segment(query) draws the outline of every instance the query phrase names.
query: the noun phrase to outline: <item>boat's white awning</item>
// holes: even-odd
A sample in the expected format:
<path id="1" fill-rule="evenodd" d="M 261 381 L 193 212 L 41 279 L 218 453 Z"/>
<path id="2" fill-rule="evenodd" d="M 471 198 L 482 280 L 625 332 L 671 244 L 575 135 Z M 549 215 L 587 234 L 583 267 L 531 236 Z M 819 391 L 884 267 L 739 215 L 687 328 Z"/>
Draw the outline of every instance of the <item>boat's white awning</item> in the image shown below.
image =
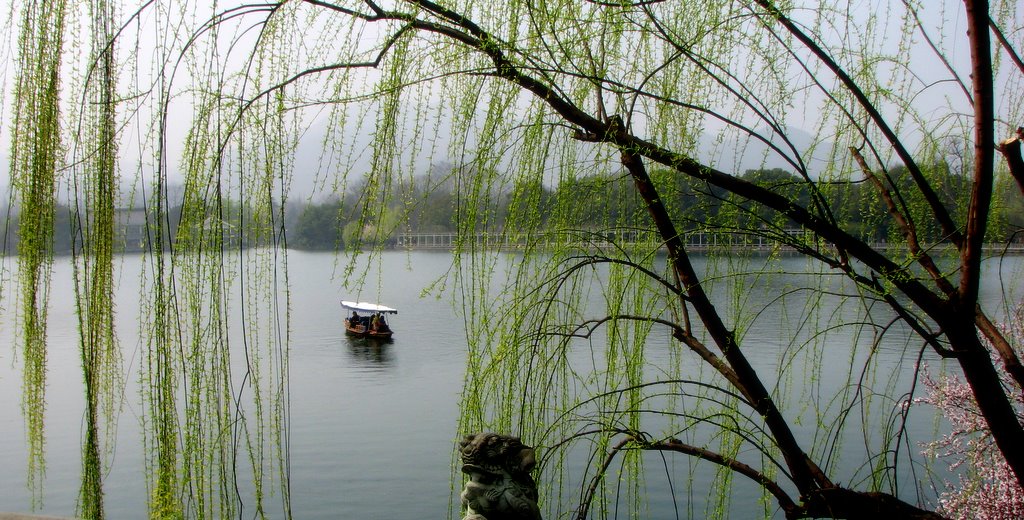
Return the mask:
<path id="1" fill-rule="evenodd" d="M 373 312 L 397 314 L 399 310 L 374 303 L 364 302 L 343 301 L 341 303 L 342 307 L 356 311 L 367 312 L 373 313 Z"/>

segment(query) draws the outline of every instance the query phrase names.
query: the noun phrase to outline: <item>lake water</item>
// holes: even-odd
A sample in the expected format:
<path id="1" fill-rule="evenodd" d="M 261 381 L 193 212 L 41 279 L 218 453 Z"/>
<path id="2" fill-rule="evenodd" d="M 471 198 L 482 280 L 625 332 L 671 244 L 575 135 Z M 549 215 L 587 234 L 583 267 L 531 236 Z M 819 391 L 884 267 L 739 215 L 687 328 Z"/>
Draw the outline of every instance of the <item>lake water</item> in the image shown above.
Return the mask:
<path id="1" fill-rule="evenodd" d="M 329 253 L 291 252 L 287 255 L 293 308 L 290 353 L 290 466 L 292 510 L 297 519 L 366 518 L 424 519 L 457 517 L 457 492 L 450 487 L 453 448 L 461 432 L 457 431 L 458 406 L 465 370 L 465 327 L 447 298 L 420 297 L 422 291 L 450 268 L 451 256 L 442 252 L 383 252 L 379 269 L 372 266 L 364 296 L 401 310 L 390 322 L 397 333 L 392 343 L 379 344 L 345 337 L 339 300 L 354 297 L 342 289 L 337 258 Z M 49 360 L 46 429 L 47 470 L 41 514 L 72 516 L 78 491 L 80 441 L 83 429 L 83 396 L 71 293 L 70 259 L 58 257 L 54 267 L 50 305 Z M 20 361 L 13 345 L 0 351 L 0 511 L 30 512 L 32 503 L 25 476 L 27 454 L 20 402 Z M 107 477 L 105 501 L 109 519 L 144 518 L 146 497 L 143 455 L 137 431 L 142 406 L 133 385 L 129 385 L 111 471 Z M 137 371 L 141 346 L 138 338 L 138 278 L 143 257 L 126 255 L 119 260 L 118 333 L 129 366 Z M 706 493 L 707 475 L 690 472 L 687 462 L 672 462 L 672 468 L 685 476 L 672 482 L 676 500 L 666 499 L 668 483 L 651 479 L 650 518 L 674 518 L 677 507 L 700 518 Z M 1019 278 L 1024 265 L 1020 258 L 1011 258 L 994 270 L 985 293 L 991 302 L 1019 298 Z M 4 279 L 0 344 L 12 345 L 15 300 L 10 279 Z M 757 489 L 740 482 L 733 499 L 733 518 L 746 517 L 761 510 L 756 502 Z M 771 326 L 758 326 L 761 345 L 769 353 L 753 361 L 764 368 L 778 362 L 777 349 L 786 347 Z M 887 363 L 896 371 L 909 372 L 905 345 L 890 339 Z M 783 312 L 758 318 L 759 325 L 801 318 Z M 814 424 L 804 425 L 802 435 L 814 435 Z M 931 419 L 918 420 L 920 428 L 931 428 Z M 251 506 L 240 517 L 252 518 Z M 16 263 L 7 258 L 8 274 Z M 844 373 L 845 367 L 826 367 Z"/>
<path id="2" fill-rule="evenodd" d="M 381 301 L 400 309 L 400 314 L 390 320 L 397 333 L 392 344 L 377 344 L 345 337 L 339 300 L 348 298 L 336 276 L 336 258 L 330 254 L 288 252 L 293 300 L 290 392 L 292 508 L 295 518 L 376 518 L 385 514 L 393 518 L 449 518 L 450 481 L 459 397 L 465 368 L 464 329 L 448 301 L 418 298 L 422 289 L 448 269 L 450 256 L 442 253 L 384 254 L 383 265 L 392 281 L 381 286 Z M 84 402 L 70 290 L 70 262 L 58 257 L 54 268 L 49 337 L 50 343 L 46 427 L 47 470 L 42 514 L 72 516 L 77 498 Z M 20 403 L 20 362 L 12 346 L 0 351 L 0 502 L 0 511 L 29 512 L 32 499 L 26 487 L 27 452 Z M 109 519 L 144 518 L 146 496 L 138 422 L 142 407 L 138 396 L 129 390 L 128 405 L 120 418 L 118 443 L 112 471 L 107 480 L 105 501 Z M 118 333 L 126 356 L 137 371 L 140 352 L 137 317 L 139 256 L 123 257 L 118 302 Z M 7 283 L 3 301 L 6 310 L 0 330 L 0 344 L 12 345 L 14 295 Z M 242 516 L 251 518 L 251 506 Z"/>

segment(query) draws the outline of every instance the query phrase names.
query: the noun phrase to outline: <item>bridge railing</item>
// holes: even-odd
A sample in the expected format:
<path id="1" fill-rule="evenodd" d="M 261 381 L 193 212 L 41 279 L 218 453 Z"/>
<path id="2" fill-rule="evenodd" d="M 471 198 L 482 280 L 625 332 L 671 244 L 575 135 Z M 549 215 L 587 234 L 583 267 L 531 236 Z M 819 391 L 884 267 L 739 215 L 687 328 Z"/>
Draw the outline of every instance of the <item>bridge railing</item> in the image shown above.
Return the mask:
<path id="1" fill-rule="evenodd" d="M 427 250 L 450 250 L 461 249 L 502 250 L 542 249 L 550 247 L 572 245 L 579 247 L 599 249 L 624 244 L 647 244 L 655 248 L 661 240 L 655 233 L 627 229 L 626 231 L 596 232 L 576 231 L 533 234 L 490 232 L 483 232 L 468 236 L 452 232 L 424 233 L 401 233 L 397 236 L 396 247 L 400 249 Z M 692 231 L 683 233 L 683 240 L 688 250 L 696 252 L 742 250 L 759 251 L 792 250 L 791 246 L 763 234 L 717 231 Z M 812 232 L 802 229 L 787 229 L 784 234 L 809 247 L 824 247 L 824 243 L 816 238 Z M 1024 254 L 1024 242 L 1016 242 L 1008 244 L 991 244 L 985 248 L 992 253 Z M 884 242 L 874 242 L 869 245 L 878 250 L 886 250 L 890 246 Z"/>

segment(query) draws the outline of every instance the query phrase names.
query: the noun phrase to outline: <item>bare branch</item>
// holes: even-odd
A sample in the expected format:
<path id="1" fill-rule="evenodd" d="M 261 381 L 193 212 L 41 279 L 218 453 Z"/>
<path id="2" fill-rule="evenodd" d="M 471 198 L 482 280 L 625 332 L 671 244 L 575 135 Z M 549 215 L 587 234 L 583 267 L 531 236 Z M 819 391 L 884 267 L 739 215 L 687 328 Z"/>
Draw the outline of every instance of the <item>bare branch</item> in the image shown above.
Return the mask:
<path id="1" fill-rule="evenodd" d="M 631 2 L 619 2 L 596 0 L 585 0 L 589 3 L 605 7 L 614 7 L 618 8 L 648 6 L 664 2 L 667 0 L 639 0 Z"/>
<path id="2" fill-rule="evenodd" d="M 373 11 L 373 15 L 364 13 L 332 3 L 319 0 L 301 0 L 302 2 L 334 11 L 359 19 L 370 21 L 378 19 L 384 16 L 384 11 L 372 1 L 365 1 L 368 7 Z"/>
<path id="3" fill-rule="evenodd" d="M 624 320 L 654 323 L 666 326 L 673 330 L 673 337 L 680 341 L 710 365 L 732 384 L 734 388 L 742 389 L 742 382 L 737 376 L 734 370 L 685 328 L 675 323 L 665 320 L 648 316 L 624 315 L 616 315 L 593 320 L 589 320 L 580 324 L 572 331 L 566 335 L 570 337 L 589 338 L 598 327 L 608 322 L 618 320 Z"/>
<path id="4" fill-rule="evenodd" d="M 271 93 L 282 89 L 295 82 L 305 77 L 331 71 L 362 68 L 377 68 L 388 52 L 402 36 L 412 30 L 412 24 L 406 24 L 387 39 L 383 47 L 371 61 L 337 63 L 310 68 L 297 73 L 286 79 L 261 91 L 245 102 L 239 111 L 238 118 L 255 103 Z"/>
<path id="5" fill-rule="evenodd" d="M 860 152 L 855 147 L 850 147 L 850 151 L 858 163 L 863 173 L 877 189 L 886 206 L 889 213 L 900 229 L 912 254 L 925 269 L 939 288 L 947 295 L 953 295 L 956 291 L 952 284 L 947 280 L 929 255 L 921 247 L 914 224 L 900 212 L 889 190 L 873 172 Z"/>
<path id="6" fill-rule="evenodd" d="M 973 99 L 968 89 L 961 79 L 956 73 L 945 54 L 940 51 L 922 24 L 917 12 L 909 0 L 903 0 L 904 6 L 909 11 L 914 19 L 915 23 L 926 42 L 932 50 L 935 55 L 943 64 L 956 84 L 958 85 L 968 101 L 973 104 Z"/>
<path id="7" fill-rule="evenodd" d="M 580 505 L 576 515 L 576 520 L 586 520 L 588 516 L 590 505 L 593 501 L 600 483 L 604 478 L 615 456 L 627 446 L 633 440 L 632 437 L 625 437 L 613 446 L 596 472 L 589 486 L 580 501 Z"/>
<path id="8" fill-rule="evenodd" d="M 989 21 L 989 27 L 1004 50 L 1021 73 L 1024 74 L 1024 61 L 1005 36 L 994 20 L 990 16 Z"/>

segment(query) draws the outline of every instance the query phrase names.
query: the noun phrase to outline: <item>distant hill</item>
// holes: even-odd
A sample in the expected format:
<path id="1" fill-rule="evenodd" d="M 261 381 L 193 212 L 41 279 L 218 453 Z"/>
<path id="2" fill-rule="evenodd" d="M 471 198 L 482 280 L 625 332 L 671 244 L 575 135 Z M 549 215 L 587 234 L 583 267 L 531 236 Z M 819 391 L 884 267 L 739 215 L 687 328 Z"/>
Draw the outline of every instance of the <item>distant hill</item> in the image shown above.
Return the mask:
<path id="1" fill-rule="evenodd" d="M 727 137 L 721 140 L 716 134 L 702 135 L 700 139 L 698 158 L 700 161 L 714 165 L 718 169 L 728 173 L 741 174 L 748 170 L 779 168 L 789 171 L 795 170 L 791 163 L 762 141 L 752 138 Z M 795 147 L 797 152 L 802 155 L 808 169 L 812 176 L 824 171 L 832 156 L 836 143 L 829 141 L 821 140 L 801 129 L 788 128 L 786 132 L 789 143 L 776 133 L 770 141 L 783 151 L 790 157 L 795 157 L 791 147 Z M 767 136 L 769 130 L 761 129 L 761 134 Z"/>

